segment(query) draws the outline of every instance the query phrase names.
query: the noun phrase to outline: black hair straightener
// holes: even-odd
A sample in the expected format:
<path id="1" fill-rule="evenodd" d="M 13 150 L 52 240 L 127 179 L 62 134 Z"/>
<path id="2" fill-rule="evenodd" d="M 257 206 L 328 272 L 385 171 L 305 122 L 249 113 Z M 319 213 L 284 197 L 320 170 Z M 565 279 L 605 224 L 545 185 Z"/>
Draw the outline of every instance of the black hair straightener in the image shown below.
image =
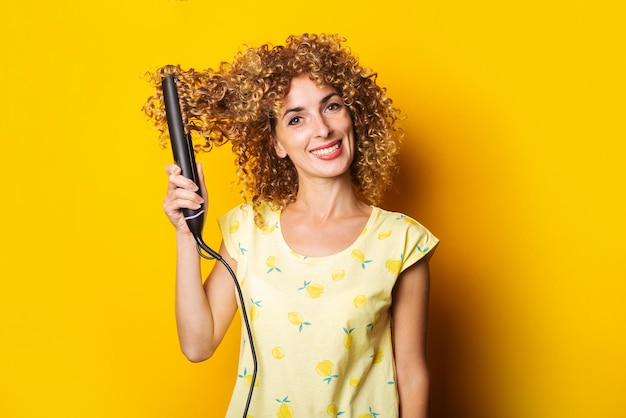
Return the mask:
<path id="1" fill-rule="evenodd" d="M 185 132 L 176 83 L 177 79 L 171 73 L 162 77 L 162 87 L 165 110 L 173 155 L 175 162 L 182 170 L 182 175 L 190 179 L 200 187 L 191 135 Z M 197 243 L 199 253 L 202 257 L 216 259 L 224 265 L 232 277 L 234 281 L 240 304 L 243 320 L 247 331 L 253 362 L 253 374 L 247 399 L 242 418 L 246 418 L 251 400 L 257 373 L 257 359 L 250 326 L 242 292 L 236 276 L 232 269 L 219 253 L 210 248 L 202 239 L 202 233 L 205 216 L 205 203 L 197 210 L 182 209 L 187 224 Z M 204 255 L 202 251 L 206 252 L 209 256 Z M 199 188 L 197 194 L 201 193 Z"/>

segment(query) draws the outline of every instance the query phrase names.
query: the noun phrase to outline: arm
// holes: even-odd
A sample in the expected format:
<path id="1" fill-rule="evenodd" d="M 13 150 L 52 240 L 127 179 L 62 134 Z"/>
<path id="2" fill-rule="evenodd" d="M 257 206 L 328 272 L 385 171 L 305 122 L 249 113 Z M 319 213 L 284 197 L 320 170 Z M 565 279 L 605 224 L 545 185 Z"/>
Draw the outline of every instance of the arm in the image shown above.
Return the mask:
<path id="1" fill-rule="evenodd" d="M 178 335 L 181 348 L 185 356 L 192 362 L 198 362 L 210 358 L 223 338 L 237 309 L 233 281 L 226 269 L 220 262 L 216 263 L 203 286 L 200 264 L 200 258 L 196 249 L 196 241 L 187 227 L 180 210 L 182 208 L 196 209 L 202 200 L 195 192 L 197 187 L 188 179 L 180 175 L 180 168 L 171 164 L 166 170 L 170 176 L 168 191 L 163 208 L 176 230 L 177 261 L 176 274 L 176 315 Z M 222 244 L 219 254 L 236 270 L 236 262 L 230 257 Z M 206 190 L 203 183 L 202 171 L 198 170 L 204 199 L 206 199 Z"/>
<path id="2" fill-rule="evenodd" d="M 429 254 L 400 274 L 394 289 L 392 307 L 394 352 L 397 374 L 397 385 L 400 402 L 400 417 L 407 418 L 426 418 L 428 414 L 429 378 L 426 361 L 426 336 L 428 317 L 429 274 Z"/>

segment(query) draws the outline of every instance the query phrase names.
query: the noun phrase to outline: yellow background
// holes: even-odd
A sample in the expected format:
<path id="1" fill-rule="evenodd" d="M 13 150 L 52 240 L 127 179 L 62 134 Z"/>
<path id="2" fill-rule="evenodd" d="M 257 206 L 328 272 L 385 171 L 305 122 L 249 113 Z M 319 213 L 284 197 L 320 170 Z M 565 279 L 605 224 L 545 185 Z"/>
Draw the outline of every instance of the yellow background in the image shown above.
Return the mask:
<path id="1" fill-rule="evenodd" d="M 4 1 L 0 7 L 1 74 L 2 233 L 0 307 L 0 417 L 222 417 L 236 373 L 237 322 L 214 359 L 199 365 L 188 363 L 178 351 L 173 315 L 173 233 L 160 209 L 166 182 L 163 168 L 172 157 L 157 146 L 156 133 L 139 111 L 151 88 L 142 78 L 145 71 L 171 62 L 202 69 L 231 58 L 241 43 L 281 42 L 292 32 L 340 32 L 364 63 L 380 72 L 379 79 L 406 115 L 407 139 L 402 160 L 402 175 L 385 206 L 414 215 L 443 240 L 433 262 L 430 349 L 433 418 L 483 418 L 626 417 L 625 224 L 625 8 L 616 0 L 576 1 L 414 0 L 378 2 L 333 2 L 169 0 L 43 1 Z M 214 246 L 219 242 L 214 218 L 239 202 L 231 153 L 226 147 L 201 157 L 210 179 L 211 209 L 204 236 Z"/>

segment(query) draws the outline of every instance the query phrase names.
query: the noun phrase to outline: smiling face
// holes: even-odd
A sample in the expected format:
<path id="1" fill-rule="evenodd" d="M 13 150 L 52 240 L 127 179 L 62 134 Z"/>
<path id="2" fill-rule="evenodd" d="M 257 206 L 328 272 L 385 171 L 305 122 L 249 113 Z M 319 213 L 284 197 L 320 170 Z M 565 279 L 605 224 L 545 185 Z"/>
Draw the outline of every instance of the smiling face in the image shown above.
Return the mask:
<path id="1" fill-rule="evenodd" d="M 275 125 L 274 142 L 277 155 L 282 158 L 289 156 L 295 167 L 301 180 L 305 178 L 331 178 L 349 175 L 349 168 L 354 156 L 354 134 L 351 116 L 336 89 L 328 85 L 319 86 L 305 74 L 291 79 L 289 91 L 285 97 Z"/>

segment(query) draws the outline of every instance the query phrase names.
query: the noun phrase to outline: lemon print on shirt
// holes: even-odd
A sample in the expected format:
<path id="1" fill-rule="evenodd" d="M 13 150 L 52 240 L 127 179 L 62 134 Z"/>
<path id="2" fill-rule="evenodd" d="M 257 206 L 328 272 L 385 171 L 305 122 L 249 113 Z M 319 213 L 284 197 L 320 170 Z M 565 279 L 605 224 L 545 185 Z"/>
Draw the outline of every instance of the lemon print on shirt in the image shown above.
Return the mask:
<path id="1" fill-rule="evenodd" d="M 338 281 L 342 280 L 345 276 L 345 270 L 341 269 L 333 271 L 331 277 L 333 281 Z"/>
<path id="2" fill-rule="evenodd" d="M 398 220 L 402 220 L 408 223 L 415 225 L 420 225 L 415 220 L 403 214 L 399 214 L 401 215 L 396 219 Z"/>
<path id="3" fill-rule="evenodd" d="M 391 229 L 386 231 L 382 232 L 378 235 L 378 239 L 381 240 L 383 240 L 390 237 L 392 233 Z"/>
<path id="4" fill-rule="evenodd" d="M 365 295 L 359 295 L 354 298 L 353 303 L 356 308 L 363 308 L 367 303 L 367 299 Z"/>
<path id="5" fill-rule="evenodd" d="M 335 418 L 339 417 L 345 413 L 345 411 L 339 411 L 339 409 L 336 404 L 329 404 L 327 408 L 327 413 L 330 417 Z"/>
<path id="6" fill-rule="evenodd" d="M 231 234 L 235 233 L 239 230 L 240 224 L 240 222 L 238 221 L 236 221 L 232 223 L 229 229 Z"/>
<path id="7" fill-rule="evenodd" d="M 278 258 L 275 256 L 268 256 L 266 260 L 266 266 L 270 269 L 266 272 L 269 273 L 274 271 L 281 272 L 281 270 L 278 266 Z"/>
<path id="8" fill-rule="evenodd" d="M 285 355 L 284 349 L 278 346 L 276 347 L 274 347 L 271 352 L 273 357 L 278 360 L 283 359 Z"/>
<path id="9" fill-rule="evenodd" d="M 373 331 L 374 327 L 378 322 L 380 318 L 380 313 L 378 312 L 376 312 L 375 316 L 372 322 L 368 323 L 366 327 L 370 330 L 368 331 Z"/>
<path id="10" fill-rule="evenodd" d="M 354 259 L 361 264 L 362 269 L 365 269 L 367 263 L 369 263 L 373 261 L 371 260 L 367 260 L 363 252 L 357 249 L 353 250 L 351 254 L 353 258 Z"/>
<path id="11" fill-rule="evenodd" d="M 346 335 L 345 334 L 344 341 L 344 346 L 345 348 L 350 349 L 352 345 L 353 338 L 352 333 L 353 332 L 355 328 L 348 329 L 344 327 L 343 330 Z"/>
<path id="12" fill-rule="evenodd" d="M 382 351 L 383 350 L 377 349 L 374 354 L 373 354 L 369 357 L 374 360 L 372 362 L 375 364 L 381 363 L 383 359 L 384 355 Z"/>
<path id="13" fill-rule="evenodd" d="M 399 274 L 402 268 L 402 259 L 388 259 L 385 265 L 389 272 L 393 274 Z"/>
<path id="14" fill-rule="evenodd" d="M 299 327 L 299 332 L 302 332 L 304 326 L 309 326 L 312 324 L 309 322 L 304 321 L 300 313 L 296 312 L 289 312 L 288 315 L 288 319 L 290 323 Z"/>
<path id="15" fill-rule="evenodd" d="M 329 360 L 323 360 L 317 364 L 316 369 L 316 373 L 324 378 L 323 381 L 329 384 L 333 379 L 338 377 L 338 375 L 333 373 L 334 364 Z"/>
<path id="16" fill-rule="evenodd" d="M 251 306 L 249 314 L 250 320 L 255 321 L 260 316 L 261 301 L 256 301 L 252 299 L 251 300 L 252 306 Z"/>
<path id="17" fill-rule="evenodd" d="M 274 230 L 278 229 L 278 225 L 276 222 L 275 224 L 262 228 L 262 233 L 263 235 L 267 235 L 273 232 L 274 232 Z"/>
<path id="18" fill-rule="evenodd" d="M 253 375 L 247 373 L 247 368 L 244 368 L 243 374 L 239 374 L 238 377 L 242 379 L 247 386 L 250 386 L 252 381 Z M 258 380 L 255 380 L 255 382 L 254 386 L 257 387 L 258 385 Z"/>
<path id="19" fill-rule="evenodd" d="M 322 285 L 318 284 L 311 284 L 311 281 L 306 281 L 305 279 L 303 286 L 297 289 L 300 290 L 306 290 L 308 297 L 313 298 L 319 298 L 322 294 L 324 292 L 324 288 Z"/>
<path id="20" fill-rule="evenodd" d="M 381 414 L 375 413 L 372 407 L 369 407 L 369 412 L 362 413 L 358 415 L 358 418 L 376 418 Z"/>
<path id="21" fill-rule="evenodd" d="M 293 256 L 297 258 L 302 260 L 306 260 L 308 257 L 304 255 L 301 255 L 296 252 L 292 250 L 291 249 L 290 254 Z"/>
<path id="22" fill-rule="evenodd" d="M 359 375 L 354 375 L 349 379 L 349 383 L 351 387 L 357 388 L 359 385 L 361 381 L 361 376 Z"/>
<path id="23" fill-rule="evenodd" d="M 257 320 L 260 314 L 260 313 L 259 309 L 255 306 L 252 306 L 250 310 L 249 316 L 251 321 L 253 321 Z"/>
<path id="24" fill-rule="evenodd" d="M 281 404 L 276 413 L 277 418 L 291 418 L 294 416 L 294 412 L 293 408 L 287 403 L 292 402 L 288 399 L 288 395 L 286 397 L 281 400 L 282 399 L 277 399 L 275 400 Z"/>

